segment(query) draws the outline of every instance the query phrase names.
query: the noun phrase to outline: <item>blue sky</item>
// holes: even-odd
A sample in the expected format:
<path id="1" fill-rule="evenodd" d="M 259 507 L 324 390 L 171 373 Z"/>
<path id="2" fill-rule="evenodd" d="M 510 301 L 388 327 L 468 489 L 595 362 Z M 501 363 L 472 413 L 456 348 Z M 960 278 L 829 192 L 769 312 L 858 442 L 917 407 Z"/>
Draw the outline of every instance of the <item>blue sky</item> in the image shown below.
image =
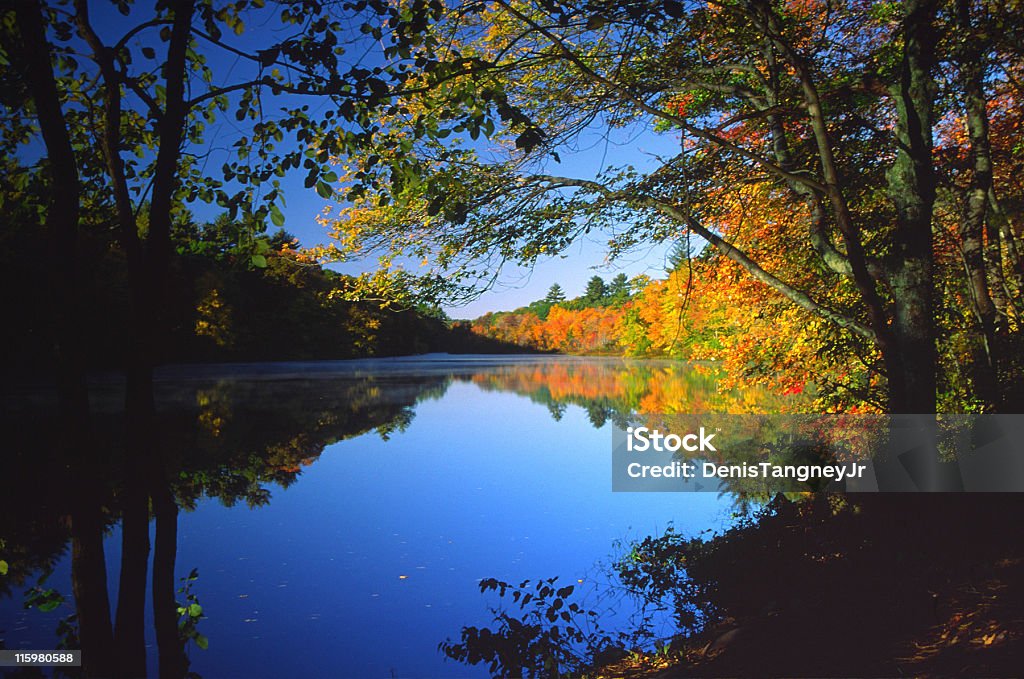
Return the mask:
<path id="1" fill-rule="evenodd" d="M 510 310 L 544 297 L 552 284 L 558 283 L 569 297 L 581 295 L 588 279 L 597 274 L 608 280 L 621 272 L 630 277 L 642 274 L 657 278 L 664 275 L 667 254 L 673 243 L 651 244 L 610 262 L 606 260 L 608 236 L 596 230 L 572 245 L 560 255 L 539 260 L 533 268 L 509 266 L 504 269 L 493 287 L 480 293 L 478 298 L 466 305 L 445 309 L 452 318 L 474 318 L 488 311 Z M 559 174 L 581 178 L 594 178 L 603 167 L 628 165 L 647 170 L 657 162 L 654 155 L 669 156 L 678 150 L 678 136 L 673 133 L 658 133 L 642 130 L 618 130 L 608 136 L 596 130 L 575 149 L 558 149 L 562 163 L 548 169 Z M 315 220 L 330 202 L 319 197 L 314 190 L 304 188 L 300 177 L 292 176 L 285 180 L 287 206 L 283 209 L 286 219 L 285 228 L 300 239 L 303 245 L 309 246 L 327 241 L 327 231 Z M 331 266 L 340 272 L 355 274 L 371 269 L 377 261 L 372 258 L 362 262 L 354 262 Z"/>
<path id="2" fill-rule="evenodd" d="M 579 239 L 561 254 L 539 260 L 532 268 L 507 265 L 491 289 L 483 290 L 476 299 L 462 306 L 444 308 L 452 318 L 475 318 L 489 311 L 512 310 L 544 297 L 552 284 L 558 283 L 570 298 L 582 294 L 587 281 L 596 274 L 608 280 L 621 272 L 630 277 L 643 274 L 656 278 L 664 276 L 667 255 L 674 243 L 651 243 L 608 263 L 606 258 L 608 235 L 596 230 Z M 678 152 L 678 132 L 656 133 L 639 124 L 633 129 L 593 130 L 578 141 L 575 148 L 558 148 L 561 163 L 546 168 L 552 173 L 579 178 L 593 179 L 602 169 L 630 165 L 641 170 L 651 170 L 659 164 L 658 157 L 669 157 Z M 327 206 L 334 204 L 334 199 L 322 199 L 314 190 L 303 187 L 303 172 L 294 171 L 281 180 L 286 203 L 281 209 L 286 219 L 284 228 L 308 247 L 329 241 L 327 230 L 316 221 Z M 222 120 L 210 128 L 210 141 L 213 146 L 226 147 L 225 139 L 233 139 L 241 133 L 230 120 Z M 376 265 L 376 256 L 363 260 L 329 266 L 340 272 L 354 275 L 370 270 Z M 220 207 L 195 203 L 189 206 L 199 220 L 211 220 L 222 211 Z M 326 100 L 312 107 L 312 114 L 329 105 Z M 214 161 L 214 168 L 229 158 L 225 153 Z M 404 266 L 415 272 L 418 264 L 406 262 Z"/>

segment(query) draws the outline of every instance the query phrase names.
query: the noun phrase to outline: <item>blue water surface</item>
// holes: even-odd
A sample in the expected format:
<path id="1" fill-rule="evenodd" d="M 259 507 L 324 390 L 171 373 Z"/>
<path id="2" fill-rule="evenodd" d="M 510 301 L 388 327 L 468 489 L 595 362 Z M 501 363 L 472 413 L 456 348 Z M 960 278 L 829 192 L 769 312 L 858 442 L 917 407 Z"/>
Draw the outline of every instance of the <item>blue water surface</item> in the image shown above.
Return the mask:
<path id="1" fill-rule="evenodd" d="M 270 502 L 252 509 L 242 501 L 229 508 L 216 498 L 204 498 L 178 518 L 177 572 L 180 577 L 197 568 L 199 576 L 192 588 L 205 612 L 198 629 L 209 639 L 209 649 L 190 648 L 191 669 L 203 677 L 487 677 L 487 669 L 445 661 L 437 645 L 447 638 L 457 639 L 463 625 L 488 625 L 497 596 L 480 594 L 479 580 L 492 577 L 510 582 L 558 576 L 560 584 L 576 584 L 583 602 L 605 612 L 604 625 L 625 624 L 630 602 L 607 592 L 608 562 L 616 555 L 616 542 L 661 533 L 670 523 L 686 535 L 723 527 L 730 521 L 732 502 L 711 493 L 612 493 L 611 488 L 611 422 L 596 428 L 581 399 L 563 401 L 558 420 L 535 391 L 482 387 L 472 379 L 474 368 L 417 403 L 410 423 L 386 434 L 371 431 L 327 445 L 288 488 L 270 485 Z M 55 622 L 71 605 L 49 614 L 22 610 L 16 596 L 0 601 L 0 625 L 7 648 L 51 648 Z M 109 583 L 116 583 L 120 537 L 115 525 L 106 542 Z M 69 559 L 65 556 L 48 580 L 48 586 L 70 593 Z M 150 625 L 149 671 L 156 676 L 155 646 Z M 538 386 L 545 395 L 553 392 L 551 384 Z M 417 364 L 406 360 L 405 368 L 414 372 Z"/>

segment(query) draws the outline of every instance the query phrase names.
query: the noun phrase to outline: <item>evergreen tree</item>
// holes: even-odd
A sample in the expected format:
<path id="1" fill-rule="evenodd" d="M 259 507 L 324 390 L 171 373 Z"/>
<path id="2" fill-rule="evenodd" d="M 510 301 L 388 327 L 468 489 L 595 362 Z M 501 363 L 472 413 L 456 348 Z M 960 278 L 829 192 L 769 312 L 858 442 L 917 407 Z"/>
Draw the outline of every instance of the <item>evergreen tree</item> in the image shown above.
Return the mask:
<path id="1" fill-rule="evenodd" d="M 563 290 L 558 283 L 554 283 L 549 289 L 544 301 L 550 304 L 555 304 L 564 301 L 566 298 Z"/>
<path id="2" fill-rule="evenodd" d="M 630 296 L 629 283 L 628 277 L 623 273 L 618 273 L 612 280 L 608 287 L 607 296 L 609 303 L 617 306 L 622 304 L 629 300 Z"/>
<path id="3" fill-rule="evenodd" d="M 687 262 L 690 258 L 689 248 L 686 240 L 678 240 L 669 253 L 666 270 L 669 274 L 677 271 L 686 266 Z"/>
<path id="4" fill-rule="evenodd" d="M 596 305 L 603 302 L 608 292 L 607 287 L 603 279 L 599 276 L 593 276 L 588 282 L 583 297 L 583 301 L 590 305 Z"/>

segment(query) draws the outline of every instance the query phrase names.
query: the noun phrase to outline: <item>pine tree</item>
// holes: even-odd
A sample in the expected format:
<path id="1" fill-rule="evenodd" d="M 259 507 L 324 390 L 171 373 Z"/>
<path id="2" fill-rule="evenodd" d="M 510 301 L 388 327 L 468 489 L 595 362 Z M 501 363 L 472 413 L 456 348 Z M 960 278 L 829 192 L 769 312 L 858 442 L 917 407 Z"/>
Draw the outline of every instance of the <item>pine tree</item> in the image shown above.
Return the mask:
<path id="1" fill-rule="evenodd" d="M 596 305 L 602 303 L 607 294 L 607 288 L 603 279 L 599 276 L 594 276 L 589 280 L 585 290 L 583 298 L 586 303 L 590 305 Z"/>
<path id="2" fill-rule="evenodd" d="M 669 274 L 677 271 L 686 266 L 687 262 L 690 258 L 689 248 L 686 240 L 678 240 L 669 253 L 666 270 Z"/>
<path id="3" fill-rule="evenodd" d="M 629 300 L 630 296 L 629 283 L 628 277 L 624 273 L 620 273 L 613 278 L 608 287 L 607 296 L 610 303 L 617 306 Z"/>
<path id="4" fill-rule="evenodd" d="M 566 298 L 564 292 L 558 283 L 554 283 L 549 289 L 544 301 L 548 303 L 553 304 L 564 301 Z"/>

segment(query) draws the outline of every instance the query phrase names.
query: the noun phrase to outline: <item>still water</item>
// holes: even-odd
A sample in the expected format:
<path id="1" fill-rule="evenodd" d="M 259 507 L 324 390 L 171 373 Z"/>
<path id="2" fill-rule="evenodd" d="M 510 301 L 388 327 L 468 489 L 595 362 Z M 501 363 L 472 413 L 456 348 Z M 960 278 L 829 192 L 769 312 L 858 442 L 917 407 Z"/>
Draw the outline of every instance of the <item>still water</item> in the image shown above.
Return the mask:
<path id="1" fill-rule="evenodd" d="M 204 677 L 486 677 L 486 669 L 445 661 L 437 645 L 468 625 L 487 626 L 499 599 L 479 592 L 482 577 L 512 582 L 557 576 L 560 584 L 575 584 L 606 626 L 627 625 L 631 602 L 607 591 L 608 567 L 624 541 L 661 533 L 670 523 L 686 535 L 721 529 L 732 519 L 733 501 L 712 493 L 612 493 L 611 488 L 611 423 L 645 412 L 721 412 L 743 406 L 716 392 L 709 370 L 677 363 L 598 358 L 431 356 L 338 362 L 179 367 L 160 371 L 156 391 L 159 425 L 152 437 L 152 453 L 168 461 L 170 488 L 179 506 L 175 576 L 199 573 L 190 588 L 204 611 L 196 629 L 210 641 L 206 651 L 189 644 L 190 670 Z M 37 468 L 46 455 L 32 448 L 46 441 L 21 436 L 5 458 L 4 504 L 10 508 L 0 523 L 0 557 L 10 563 L 10 574 L 0 577 L 0 638 L 5 648 L 54 649 L 58 622 L 74 612 L 66 512 L 61 499 L 74 480 Z M 92 405 L 101 444 L 116 450 L 121 437 L 120 384 L 101 380 L 93 390 Z M 118 482 L 111 480 L 104 544 L 110 599 L 116 601 L 121 542 L 117 512 Z M 39 418 L 45 398 L 36 390 L 6 404 L 20 431 Z M 54 611 L 23 610 L 24 593 L 48 572 L 44 586 L 66 597 Z M 150 604 L 147 616 L 147 661 L 151 677 L 157 674 Z"/>

